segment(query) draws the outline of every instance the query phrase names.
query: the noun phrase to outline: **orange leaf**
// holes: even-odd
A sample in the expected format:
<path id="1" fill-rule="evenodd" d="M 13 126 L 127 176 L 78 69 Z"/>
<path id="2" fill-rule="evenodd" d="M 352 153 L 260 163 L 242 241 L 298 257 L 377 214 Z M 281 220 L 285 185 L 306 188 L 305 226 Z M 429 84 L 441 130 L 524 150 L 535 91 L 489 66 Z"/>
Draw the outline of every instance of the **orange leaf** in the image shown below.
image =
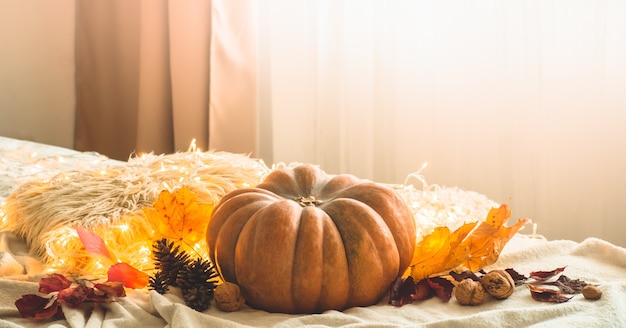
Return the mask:
<path id="1" fill-rule="evenodd" d="M 485 221 L 485 223 L 489 224 L 495 228 L 499 228 L 507 221 L 511 214 L 510 210 L 506 204 L 503 204 L 499 207 L 490 209 L 490 210 Z"/>
<path id="2" fill-rule="evenodd" d="M 494 263 L 498 258 L 503 248 L 519 229 L 530 221 L 527 219 L 519 219 L 516 224 L 510 227 L 505 226 L 504 222 L 509 219 L 511 212 L 505 203 L 498 208 L 494 208 L 490 210 L 486 221 L 482 222 L 460 245 L 466 247 L 470 250 L 469 258 L 462 264 L 472 271 L 476 271 L 486 266 Z"/>
<path id="3" fill-rule="evenodd" d="M 446 264 L 444 261 L 447 255 L 450 251 L 450 232 L 448 228 L 444 226 L 445 227 L 438 227 L 430 234 L 425 237 L 417 246 L 411 266 L 411 275 L 415 281 L 419 281 L 433 273 L 445 270 Z"/>
<path id="4" fill-rule="evenodd" d="M 166 238 L 176 243 L 186 250 L 191 250 L 195 252 L 206 250 L 206 247 L 197 247 L 202 246 L 206 243 L 206 231 L 212 210 L 212 205 L 199 203 L 197 195 L 184 186 L 172 193 L 166 190 L 161 192 L 158 198 L 154 203 L 152 208 L 144 208 L 144 212 L 155 231 L 155 239 Z"/>
<path id="5" fill-rule="evenodd" d="M 110 282 L 122 282 L 125 287 L 137 289 L 143 288 L 147 286 L 149 282 L 149 275 L 137 269 L 126 263 L 122 262 L 114 265 L 109 268 L 107 275 Z"/>
<path id="6" fill-rule="evenodd" d="M 89 254 L 102 258 L 110 262 L 111 263 L 116 261 L 108 249 L 102 238 L 96 234 L 80 227 L 74 227 L 83 245 Z"/>
<path id="7" fill-rule="evenodd" d="M 522 226 L 530 221 L 526 219 L 521 219 L 513 226 L 509 227 L 504 224 L 512 214 L 505 203 L 499 207 L 490 210 L 485 220 L 479 224 L 476 222 L 466 223 L 451 234 L 447 227 L 438 227 L 430 234 L 425 237 L 416 247 L 410 269 L 411 276 L 417 281 L 430 276 L 454 269 L 461 265 L 474 272 L 495 262 L 506 244 Z"/>

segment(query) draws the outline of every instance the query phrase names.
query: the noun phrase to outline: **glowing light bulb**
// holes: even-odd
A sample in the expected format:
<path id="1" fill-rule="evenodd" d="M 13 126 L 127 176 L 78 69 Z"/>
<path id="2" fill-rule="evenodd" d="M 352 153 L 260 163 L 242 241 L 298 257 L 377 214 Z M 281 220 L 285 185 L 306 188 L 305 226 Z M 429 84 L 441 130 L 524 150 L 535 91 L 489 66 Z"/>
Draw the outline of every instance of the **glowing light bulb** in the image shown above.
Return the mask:
<path id="1" fill-rule="evenodd" d="M 197 149 L 196 144 L 196 140 L 194 137 L 191 141 L 190 146 L 189 144 L 188 152 L 195 152 Z"/>

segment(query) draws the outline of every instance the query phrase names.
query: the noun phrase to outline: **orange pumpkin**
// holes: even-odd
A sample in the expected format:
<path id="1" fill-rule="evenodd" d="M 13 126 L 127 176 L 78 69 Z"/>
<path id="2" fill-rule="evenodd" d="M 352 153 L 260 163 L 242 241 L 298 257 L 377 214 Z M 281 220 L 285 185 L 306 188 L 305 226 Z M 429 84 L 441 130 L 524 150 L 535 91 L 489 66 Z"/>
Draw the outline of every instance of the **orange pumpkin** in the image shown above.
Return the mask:
<path id="1" fill-rule="evenodd" d="M 368 306 L 377 303 L 387 293 L 392 282 L 407 269 L 413 256 L 416 230 L 414 218 L 409 208 L 393 189 L 380 184 L 359 179 L 352 175 L 328 175 L 317 166 L 302 164 L 291 168 L 275 170 L 256 188 L 237 189 L 224 196 L 215 208 L 207 230 L 207 242 L 211 259 L 216 266 L 223 280 L 238 284 L 248 303 L 252 307 L 272 312 L 293 313 L 318 313 L 328 310 L 341 310 L 356 306 Z"/>

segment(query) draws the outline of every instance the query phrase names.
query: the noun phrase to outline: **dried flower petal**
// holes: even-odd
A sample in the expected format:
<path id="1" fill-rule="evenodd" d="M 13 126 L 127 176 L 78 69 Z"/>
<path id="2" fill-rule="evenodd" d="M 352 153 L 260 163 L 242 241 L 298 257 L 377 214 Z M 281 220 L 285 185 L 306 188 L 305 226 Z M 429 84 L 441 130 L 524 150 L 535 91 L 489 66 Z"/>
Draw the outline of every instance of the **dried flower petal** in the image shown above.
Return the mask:
<path id="1" fill-rule="evenodd" d="M 544 288 L 531 285 L 527 285 L 530 291 L 532 298 L 537 301 L 555 303 L 563 303 L 568 301 L 573 297 L 569 297 L 562 293 L 557 290 L 548 288 Z"/>
<path id="2" fill-rule="evenodd" d="M 14 303 L 16 307 L 23 318 L 34 318 L 37 320 L 55 318 L 62 318 L 63 314 L 58 302 L 53 301 L 49 298 L 45 298 L 34 294 L 28 294 L 23 296 Z"/>
<path id="3" fill-rule="evenodd" d="M 429 283 L 427 278 L 421 280 L 416 283 L 416 292 L 412 297 L 413 299 L 418 300 L 425 300 L 430 298 L 434 296 L 434 292 Z"/>
<path id="4" fill-rule="evenodd" d="M 429 285 L 435 293 L 438 298 L 447 303 L 451 298 L 454 287 L 454 284 L 449 280 L 445 278 L 441 277 L 433 277 L 428 279 Z"/>
<path id="5" fill-rule="evenodd" d="M 57 296 L 57 300 L 63 305 L 66 305 L 72 308 L 75 308 L 85 301 L 86 301 L 90 293 L 90 288 L 80 285 L 79 286 L 65 289 L 59 292 Z"/>
<path id="6" fill-rule="evenodd" d="M 564 271 L 566 267 L 562 267 L 549 271 L 535 271 L 530 273 L 530 278 L 540 281 L 544 281 L 549 279 L 559 274 Z"/>
<path id="7" fill-rule="evenodd" d="M 54 273 L 46 277 L 41 278 L 39 284 L 39 292 L 44 294 L 48 294 L 52 292 L 57 292 L 65 289 L 71 286 L 71 282 L 66 277 L 58 273 Z"/>
<path id="8" fill-rule="evenodd" d="M 122 297 L 126 296 L 123 282 L 118 282 L 106 281 L 108 282 L 94 284 L 95 289 L 104 293 L 110 297 Z"/>
<path id="9" fill-rule="evenodd" d="M 92 255 L 106 260 L 112 263 L 116 260 L 114 258 L 111 254 L 105 243 L 101 237 L 94 233 L 85 229 L 79 227 L 75 227 L 76 232 L 77 232 L 82 243 L 88 253 Z"/>
<path id="10" fill-rule="evenodd" d="M 121 262 L 114 265 L 108 270 L 108 280 L 112 282 L 122 282 L 125 287 L 132 288 L 142 288 L 147 286 L 149 281 L 149 275 L 137 269 L 126 263 Z"/>
<path id="11" fill-rule="evenodd" d="M 396 306 L 400 306 L 411 303 L 415 300 L 411 297 L 416 293 L 416 286 L 412 277 L 410 275 L 405 279 L 399 276 L 393 284 L 390 293 L 389 304 Z"/>

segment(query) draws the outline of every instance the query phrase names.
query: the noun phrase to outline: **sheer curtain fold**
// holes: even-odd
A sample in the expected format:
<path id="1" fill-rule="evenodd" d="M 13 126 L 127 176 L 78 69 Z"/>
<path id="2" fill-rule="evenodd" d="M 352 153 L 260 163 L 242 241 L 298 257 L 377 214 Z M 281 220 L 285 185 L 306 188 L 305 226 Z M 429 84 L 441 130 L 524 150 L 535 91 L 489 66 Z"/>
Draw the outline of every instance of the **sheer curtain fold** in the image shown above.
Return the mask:
<path id="1" fill-rule="evenodd" d="M 253 156 L 257 155 L 258 116 L 257 111 L 258 106 L 257 47 L 257 0 L 212 0 L 212 29 L 210 58 L 211 68 L 210 78 L 209 129 L 209 145 L 211 149 L 227 150 L 232 152 L 249 154 Z"/>
<path id="2" fill-rule="evenodd" d="M 269 124 L 260 126 L 260 156 L 270 162 L 314 162 L 333 173 L 347 172 L 381 182 L 398 183 L 426 162 L 430 165 L 423 173 L 429 182 L 479 191 L 500 202 L 508 202 L 518 215 L 531 217 L 548 237 L 580 239 L 593 234 L 620 243 L 615 227 L 626 228 L 624 221 L 612 219 L 626 216 L 626 204 L 618 199 L 626 190 L 626 176 L 619 167 L 626 167 L 626 148 L 615 148 L 626 136 L 623 124 L 626 120 L 626 93 L 619 90 L 626 84 L 626 62 L 617 58 L 626 58 L 626 4 L 622 1 L 581 2 L 455 1 L 312 1 L 266 0 L 259 8 L 258 57 L 260 118 Z"/>
<path id="3" fill-rule="evenodd" d="M 139 76 L 138 72 L 139 58 L 137 47 L 140 38 L 138 20 L 140 9 L 139 2 L 120 0 L 110 1 L 78 1 L 76 11 L 76 81 L 75 148 L 81 150 L 96 150 L 114 158 L 125 159 L 134 149 L 136 138 L 138 92 Z"/>
<path id="4" fill-rule="evenodd" d="M 82 150 L 95 150 L 116 159 L 126 159 L 134 152 L 168 153 L 187 149 L 193 138 L 200 149 L 208 149 L 210 53 L 211 23 L 211 1 L 123 0 L 77 1 L 76 60 L 77 96 L 75 148 Z"/>

